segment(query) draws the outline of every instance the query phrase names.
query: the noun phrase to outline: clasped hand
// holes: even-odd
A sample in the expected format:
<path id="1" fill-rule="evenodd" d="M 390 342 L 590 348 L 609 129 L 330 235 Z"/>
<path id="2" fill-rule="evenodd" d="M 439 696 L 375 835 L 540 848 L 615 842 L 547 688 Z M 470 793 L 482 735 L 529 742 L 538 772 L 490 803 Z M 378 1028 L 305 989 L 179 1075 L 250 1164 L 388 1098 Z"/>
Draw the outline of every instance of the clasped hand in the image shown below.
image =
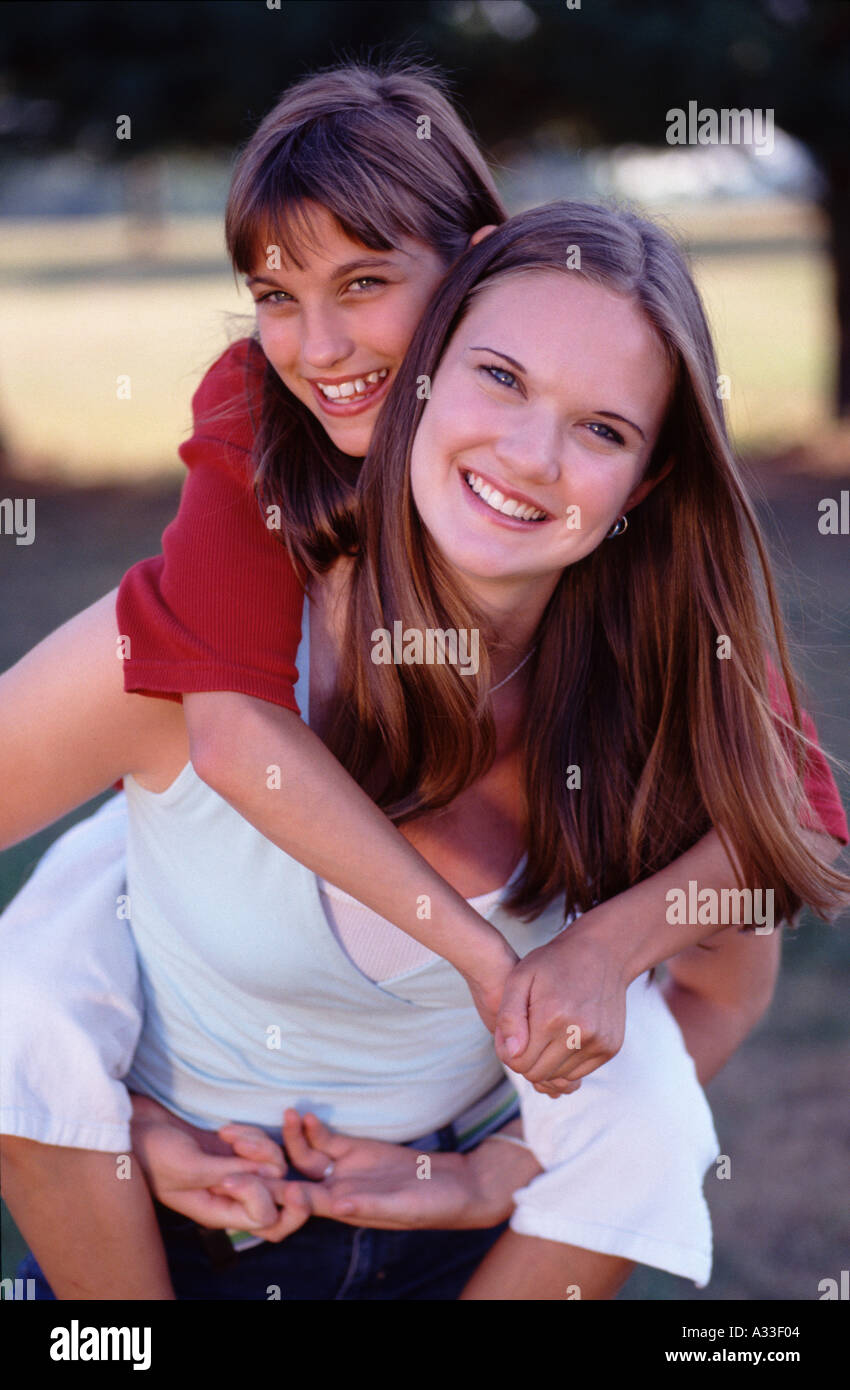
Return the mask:
<path id="1" fill-rule="evenodd" d="M 499 1060 L 533 1084 L 536 1091 L 555 1097 L 575 1091 L 583 1078 L 612 1058 L 621 1048 L 625 1035 L 626 995 L 629 980 L 623 955 L 612 948 L 611 938 L 595 931 L 600 910 L 595 909 L 563 931 L 558 937 L 519 960 L 504 955 L 490 973 L 466 978 L 479 1014 L 492 1033 Z"/>
<path id="2" fill-rule="evenodd" d="M 147 1097 L 133 1096 L 133 1149 L 146 1173 L 151 1189 L 160 1202 L 208 1228 L 248 1229 L 267 1241 L 279 1242 L 294 1232 L 312 1215 L 383 1229 L 444 1228 L 487 1228 L 505 1219 L 511 1210 L 511 1190 L 540 1170 L 533 1157 L 515 1149 L 508 1156 L 485 1144 L 469 1155 L 450 1153 L 419 1154 L 409 1147 L 334 1133 L 312 1113 L 302 1117 L 293 1109 L 286 1110 L 281 1134 L 288 1158 L 305 1180 L 288 1178 L 284 1151 L 260 1127 L 230 1123 L 215 1133 L 188 1125 Z M 506 1157 L 529 1164 L 528 1171 L 505 1184 L 498 1162 Z"/>

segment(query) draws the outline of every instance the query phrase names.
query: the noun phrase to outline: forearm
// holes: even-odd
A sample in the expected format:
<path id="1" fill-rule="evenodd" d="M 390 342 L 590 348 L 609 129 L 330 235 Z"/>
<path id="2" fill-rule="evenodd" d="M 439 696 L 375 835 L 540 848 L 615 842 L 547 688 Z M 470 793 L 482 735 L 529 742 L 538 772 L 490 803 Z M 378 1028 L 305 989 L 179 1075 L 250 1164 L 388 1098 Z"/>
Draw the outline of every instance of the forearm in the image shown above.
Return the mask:
<path id="1" fill-rule="evenodd" d="M 761 1016 L 761 1011 L 742 1005 L 721 1005 L 703 995 L 682 986 L 670 977 L 662 988 L 667 1003 L 681 1030 L 686 1048 L 695 1064 L 698 1079 L 703 1086 L 714 1078 L 752 1030 Z"/>
<path id="2" fill-rule="evenodd" d="M 124 694 L 121 663 L 116 656 L 117 631 L 114 593 L 110 593 L 45 639 L 0 678 L 0 726 L 4 732 L 0 750 L 0 850 L 30 836 L 109 788 L 123 775 L 156 764 L 165 741 L 184 731 L 179 704 Z"/>
<path id="3" fill-rule="evenodd" d="M 682 1031 L 686 1047 L 695 1063 L 700 1083 L 705 1084 L 718 1072 L 767 1010 L 772 1000 L 780 967 L 782 936 L 781 930 L 762 936 L 728 927 L 706 944 L 683 951 L 668 963 L 669 974 L 662 987 L 665 998 Z"/>
<path id="4" fill-rule="evenodd" d="M 716 830 L 712 830 L 688 851 L 661 871 L 594 909 L 569 929 L 579 935 L 590 932 L 596 940 L 609 942 L 613 955 L 622 960 L 626 979 L 630 982 L 649 969 L 700 943 L 706 942 L 728 927 L 728 922 L 670 921 L 670 890 L 688 891 L 688 884 L 695 881 L 700 891 L 707 888 L 719 891 L 741 887 L 740 881 Z M 831 861 L 840 851 L 840 846 L 828 836 L 801 829 L 800 834 L 823 859 Z"/>
<path id="5" fill-rule="evenodd" d="M 490 963 L 499 969 L 515 959 L 503 937 L 430 867 L 329 752 L 319 738 L 294 713 L 253 699 L 232 706 L 239 712 L 238 727 L 217 716 L 214 721 L 205 718 L 218 696 L 186 697 L 192 759 L 198 774 L 265 836 L 312 871 L 353 896 L 467 974 L 478 976 Z"/>
<path id="6" fill-rule="evenodd" d="M 174 1295 L 152 1202 L 141 1168 L 133 1156 L 55 1147 L 6 1136 L 2 1142 L 3 1196 L 15 1221 L 59 1300 L 174 1300 Z"/>

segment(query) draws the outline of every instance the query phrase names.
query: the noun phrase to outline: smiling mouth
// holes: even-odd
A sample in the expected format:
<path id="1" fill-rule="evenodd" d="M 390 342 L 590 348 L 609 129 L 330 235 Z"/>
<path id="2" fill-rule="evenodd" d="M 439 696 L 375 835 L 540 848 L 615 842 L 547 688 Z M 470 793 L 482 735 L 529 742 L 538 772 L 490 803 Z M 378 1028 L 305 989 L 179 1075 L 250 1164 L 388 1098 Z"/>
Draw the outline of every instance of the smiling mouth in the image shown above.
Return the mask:
<path id="1" fill-rule="evenodd" d="M 357 377 L 335 383 L 329 383 L 314 381 L 312 383 L 325 400 L 347 404 L 357 404 L 367 399 L 385 380 L 389 372 L 389 367 L 372 372 L 363 377 Z"/>
<path id="2" fill-rule="evenodd" d="M 538 523 L 549 519 L 549 513 L 523 501 L 519 498 L 503 492 L 483 480 L 479 475 L 467 470 L 462 472 L 463 481 L 479 499 L 497 513 L 518 520 Z"/>

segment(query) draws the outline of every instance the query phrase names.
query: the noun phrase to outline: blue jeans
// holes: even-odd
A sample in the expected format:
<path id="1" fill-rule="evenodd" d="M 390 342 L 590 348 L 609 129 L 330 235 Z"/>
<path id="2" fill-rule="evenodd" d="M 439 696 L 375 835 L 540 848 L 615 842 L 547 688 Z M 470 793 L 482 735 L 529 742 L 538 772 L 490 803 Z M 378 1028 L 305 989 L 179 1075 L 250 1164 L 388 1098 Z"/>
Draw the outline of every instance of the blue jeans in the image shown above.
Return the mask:
<path id="1" fill-rule="evenodd" d="M 207 1254 L 196 1224 L 157 1203 L 157 1211 L 177 1300 L 364 1301 L 368 1300 L 453 1301 L 508 1223 L 484 1230 L 389 1231 L 355 1227 L 323 1218 L 310 1218 L 303 1227 L 278 1244 L 265 1243 L 237 1254 L 225 1265 L 216 1266 Z M 26 1255 L 17 1272 L 18 1277 L 35 1279 L 35 1299 L 52 1299 L 54 1295 L 32 1254 Z"/>

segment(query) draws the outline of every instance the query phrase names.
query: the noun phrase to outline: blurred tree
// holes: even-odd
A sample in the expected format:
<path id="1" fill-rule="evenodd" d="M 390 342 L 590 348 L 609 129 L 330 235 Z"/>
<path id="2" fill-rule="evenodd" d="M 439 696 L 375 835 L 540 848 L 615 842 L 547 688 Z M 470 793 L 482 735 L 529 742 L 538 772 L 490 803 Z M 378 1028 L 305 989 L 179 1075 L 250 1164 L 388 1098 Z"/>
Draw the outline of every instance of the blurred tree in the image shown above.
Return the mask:
<path id="1" fill-rule="evenodd" d="M 112 0 L 5 4 L 0 49 L 0 140 L 34 150 L 50 145 L 81 146 L 100 156 L 127 160 L 169 148 L 230 147 L 243 141 L 282 89 L 298 74 L 344 57 L 391 51 L 406 41 L 450 71 L 479 135 L 488 143 L 520 140 L 545 125 L 557 125 L 580 143 L 665 143 L 668 108 L 686 108 L 691 99 L 708 108 L 773 108 L 777 125 L 806 142 L 825 171 L 840 341 L 836 394 L 840 413 L 850 414 L 850 9 L 845 0 L 714 0 L 709 4 L 684 4 L 677 0 L 445 0 L 280 0 L 192 0 L 147 0 L 143 4 Z M 132 140 L 116 139 L 116 119 L 131 116 Z"/>

